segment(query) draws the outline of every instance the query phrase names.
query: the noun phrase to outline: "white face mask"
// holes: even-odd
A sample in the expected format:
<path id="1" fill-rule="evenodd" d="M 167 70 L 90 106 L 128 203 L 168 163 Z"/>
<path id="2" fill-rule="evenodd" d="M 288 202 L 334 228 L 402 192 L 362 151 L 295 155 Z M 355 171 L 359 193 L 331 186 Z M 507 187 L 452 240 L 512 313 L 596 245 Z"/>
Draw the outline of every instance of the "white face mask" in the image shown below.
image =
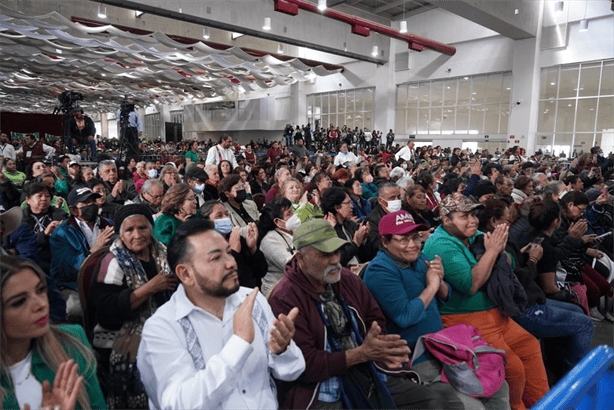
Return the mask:
<path id="1" fill-rule="evenodd" d="M 152 169 L 148 170 L 148 177 L 152 179 L 156 178 L 157 176 L 157 171 L 155 169 Z"/>
<path id="2" fill-rule="evenodd" d="M 204 192 L 205 184 L 198 184 L 194 186 L 194 191 L 198 193 Z"/>
<path id="3" fill-rule="evenodd" d="M 298 228 L 301 224 L 301 221 L 297 214 L 293 214 L 287 221 L 283 221 L 285 222 L 285 228 L 288 230 L 293 231 Z"/>
<path id="4" fill-rule="evenodd" d="M 223 235 L 226 235 L 232 231 L 233 227 L 232 222 L 230 218 L 227 217 L 225 218 L 218 219 L 214 221 L 215 229 L 218 232 Z"/>
<path id="5" fill-rule="evenodd" d="M 546 174 L 548 178 L 551 178 L 552 177 L 552 173 L 549 172 Z"/>
<path id="6" fill-rule="evenodd" d="M 387 201 L 387 209 L 389 213 L 393 213 L 398 211 L 401 210 L 402 202 L 400 199 L 398 200 Z"/>

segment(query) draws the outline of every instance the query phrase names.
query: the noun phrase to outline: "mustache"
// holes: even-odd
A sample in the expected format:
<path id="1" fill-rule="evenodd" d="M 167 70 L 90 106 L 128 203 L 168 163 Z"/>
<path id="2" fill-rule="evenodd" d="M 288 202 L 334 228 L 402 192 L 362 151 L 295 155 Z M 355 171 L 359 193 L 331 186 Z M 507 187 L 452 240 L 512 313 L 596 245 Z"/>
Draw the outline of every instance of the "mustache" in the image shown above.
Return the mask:
<path id="1" fill-rule="evenodd" d="M 324 276 L 326 276 L 332 272 L 334 270 L 340 270 L 342 269 L 342 265 L 340 263 L 336 263 L 338 264 L 328 266 L 325 270 L 324 272 Z"/>
<path id="2" fill-rule="evenodd" d="M 238 275 L 238 269 L 234 269 L 225 273 L 222 279 L 222 281 L 223 281 L 235 274 Z"/>

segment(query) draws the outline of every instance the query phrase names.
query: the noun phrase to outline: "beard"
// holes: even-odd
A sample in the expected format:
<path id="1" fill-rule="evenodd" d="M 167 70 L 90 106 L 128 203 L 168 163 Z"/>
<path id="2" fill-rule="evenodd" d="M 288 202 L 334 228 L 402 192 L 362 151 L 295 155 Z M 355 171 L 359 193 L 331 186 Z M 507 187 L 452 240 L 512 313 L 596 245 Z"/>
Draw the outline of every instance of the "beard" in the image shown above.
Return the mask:
<path id="1" fill-rule="evenodd" d="M 227 297 L 235 293 L 239 290 L 240 286 L 238 279 L 236 279 L 236 283 L 229 287 L 225 287 L 224 283 L 227 279 L 233 275 L 238 275 L 238 270 L 234 269 L 225 273 L 220 282 L 218 283 L 214 283 L 207 279 L 203 276 L 198 273 L 198 285 L 203 293 L 213 297 Z"/>
<path id="2" fill-rule="evenodd" d="M 342 266 L 340 263 L 336 263 L 338 264 L 328 266 L 324 271 L 323 275 L 322 276 L 323 281 L 328 284 L 333 284 L 339 282 L 341 278 L 341 272 Z M 338 271 L 336 275 L 332 277 L 329 277 L 330 273 L 335 270 L 336 270 Z"/>

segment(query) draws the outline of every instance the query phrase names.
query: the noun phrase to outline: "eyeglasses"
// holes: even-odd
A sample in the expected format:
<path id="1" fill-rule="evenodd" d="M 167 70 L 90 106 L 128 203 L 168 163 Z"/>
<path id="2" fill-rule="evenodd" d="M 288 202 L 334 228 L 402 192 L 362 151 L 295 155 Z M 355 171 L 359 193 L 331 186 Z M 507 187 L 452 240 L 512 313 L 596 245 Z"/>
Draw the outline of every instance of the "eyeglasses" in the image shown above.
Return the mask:
<path id="1" fill-rule="evenodd" d="M 344 201 L 340 204 L 345 205 L 351 205 L 351 201 Z"/>
<path id="2" fill-rule="evenodd" d="M 423 241 L 423 240 L 420 235 L 416 235 L 409 237 L 405 236 L 398 238 L 393 236 L 391 239 L 398 242 L 403 246 L 408 246 L 411 241 L 412 241 L 418 246 L 422 245 Z"/>
<path id="3" fill-rule="evenodd" d="M 142 192 L 145 193 L 152 198 L 158 200 L 156 199 L 160 199 L 164 197 L 163 193 L 162 195 L 153 195 L 145 191 Z"/>

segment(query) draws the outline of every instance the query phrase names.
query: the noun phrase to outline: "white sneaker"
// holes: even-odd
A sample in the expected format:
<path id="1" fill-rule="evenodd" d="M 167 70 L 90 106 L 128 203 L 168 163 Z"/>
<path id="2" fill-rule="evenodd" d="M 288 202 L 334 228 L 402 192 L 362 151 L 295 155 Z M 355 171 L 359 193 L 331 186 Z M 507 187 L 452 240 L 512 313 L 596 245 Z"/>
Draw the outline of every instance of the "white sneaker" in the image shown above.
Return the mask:
<path id="1" fill-rule="evenodd" d="M 597 307 L 593 307 L 595 308 L 590 309 L 590 316 L 593 321 L 599 322 L 604 320 L 605 319 L 603 315 L 598 311 Z"/>
<path id="2" fill-rule="evenodd" d="M 608 311 L 605 316 L 605 319 L 611 322 L 614 322 L 614 316 L 612 316 Z"/>

